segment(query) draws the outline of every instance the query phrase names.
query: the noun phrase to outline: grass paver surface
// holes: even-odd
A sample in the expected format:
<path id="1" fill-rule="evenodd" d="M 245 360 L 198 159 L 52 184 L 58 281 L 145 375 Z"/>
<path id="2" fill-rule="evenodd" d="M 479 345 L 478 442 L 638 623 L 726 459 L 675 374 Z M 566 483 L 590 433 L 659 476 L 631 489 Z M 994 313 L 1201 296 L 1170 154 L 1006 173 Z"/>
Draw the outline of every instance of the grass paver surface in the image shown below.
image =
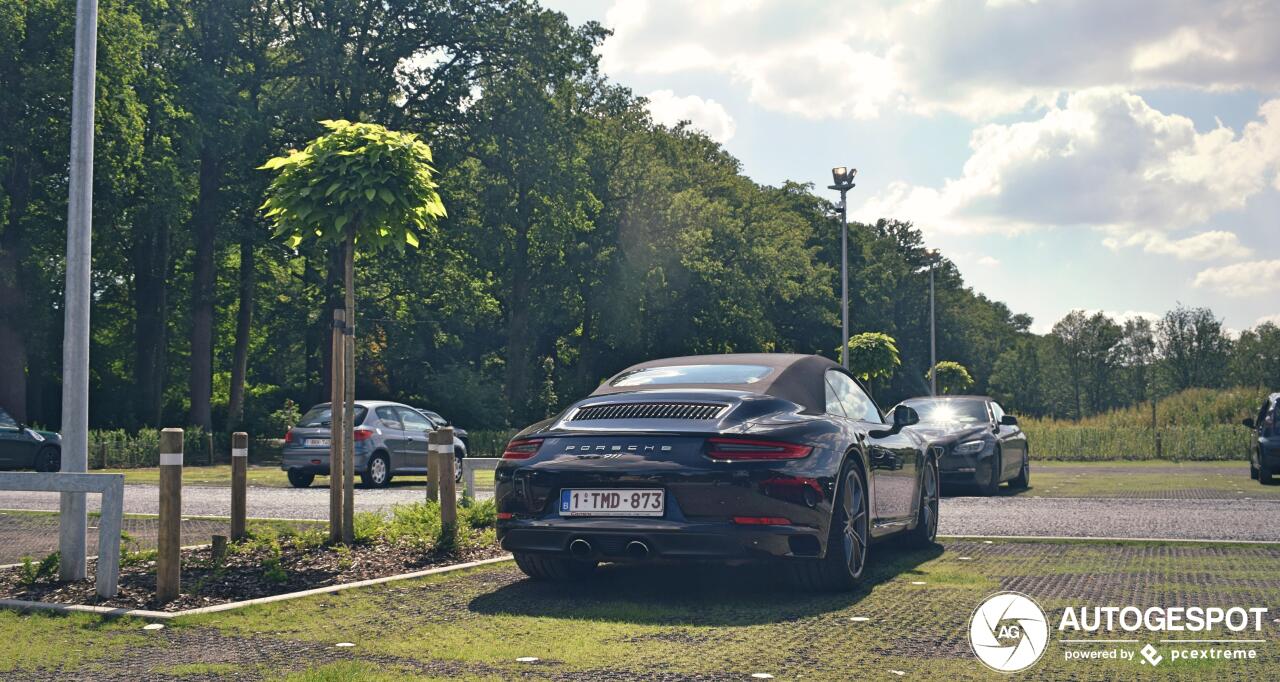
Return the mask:
<path id="1" fill-rule="evenodd" d="M 530 582 L 510 563 L 455 574 L 178 620 L 158 632 L 143 633 L 140 621 L 21 615 L 0 611 L 0 639 L 37 643 L 32 655 L 0 654 L 0 672 L 37 680 L 81 676 L 110 679 L 535 679 L 742 680 L 757 672 L 783 679 L 994 679 L 970 652 L 966 632 L 970 614 L 987 595 L 1003 589 L 1029 594 L 1050 613 L 1051 643 L 1029 677 L 1086 680 L 1130 679 L 1140 675 L 1172 679 L 1265 679 L 1280 660 L 1274 618 L 1280 608 L 1280 546 L 1164 543 L 948 540 L 943 547 L 923 551 L 877 546 L 863 588 L 845 595 L 792 592 L 763 567 L 609 566 L 594 580 L 568 585 Z M 1055 625 L 1062 607 L 1115 605 L 1139 606 L 1264 606 L 1271 609 L 1255 661 L 1166 662 L 1154 669 L 1131 662 L 1066 661 Z M 75 649 L 60 657 L 53 641 Z M 1139 633 L 1154 644 L 1160 635 Z"/>

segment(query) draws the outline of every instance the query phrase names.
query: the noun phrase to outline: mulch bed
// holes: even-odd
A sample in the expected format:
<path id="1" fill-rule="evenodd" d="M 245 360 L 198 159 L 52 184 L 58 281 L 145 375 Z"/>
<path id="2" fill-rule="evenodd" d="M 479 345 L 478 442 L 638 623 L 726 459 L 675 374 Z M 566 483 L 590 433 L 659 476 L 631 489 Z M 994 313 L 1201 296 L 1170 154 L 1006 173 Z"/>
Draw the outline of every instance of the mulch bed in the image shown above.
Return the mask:
<path id="1" fill-rule="evenodd" d="M 446 553 L 383 543 L 353 546 L 346 554 L 327 547 L 296 548 L 284 543 L 279 554 L 279 567 L 282 573 L 268 569 L 274 554 L 266 548 L 259 547 L 245 553 L 229 551 L 219 567 L 215 569 L 211 547 L 183 551 L 179 598 L 166 604 L 155 602 L 156 562 L 150 561 L 122 567 L 117 596 L 109 599 L 98 598 L 93 581 L 94 561 L 89 562 L 89 580 L 70 582 L 43 581 L 30 585 L 19 584 L 20 568 L 0 569 L 0 598 L 121 608 L 131 608 L 171 612 L 389 576 L 441 566 L 501 556 L 504 552 L 496 546 L 457 549 Z"/>

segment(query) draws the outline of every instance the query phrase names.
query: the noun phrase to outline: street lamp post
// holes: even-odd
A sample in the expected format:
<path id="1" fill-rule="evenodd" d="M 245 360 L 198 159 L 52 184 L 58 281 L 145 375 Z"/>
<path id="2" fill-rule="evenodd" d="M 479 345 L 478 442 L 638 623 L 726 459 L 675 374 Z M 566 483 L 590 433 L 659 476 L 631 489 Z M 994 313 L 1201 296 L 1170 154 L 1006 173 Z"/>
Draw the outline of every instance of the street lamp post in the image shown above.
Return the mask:
<path id="1" fill-rule="evenodd" d="M 840 356 L 841 364 L 846 370 L 849 366 L 847 354 L 847 347 L 849 336 L 848 313 L 849 309 L 848 296 L 848 251 L 847 244 L 848 230 L 847 207 L 846 193 L 855 186 L 853 180 L 857 173 L 857 169 L 850 169 L 846 167 L 834 167 L 832 171 L 833 183 L 829 188 L 840 192 L 840 201 L 838 205 L 842 220 L 841 243 L 841 308 L 842 334 L 840 348 Z"/>
<path id="2" fill-rule="evenodd" d="M 930 379 L 930 392 L 931 396 L 937 396 L 936 377 L 936 369 L 937 365 L 936 354 L 936 329 L 935 306 L 935 290 L 934 273 L 936 262 L 936 258 L 931 258 L 929 269 L 930 324 L 930 356 L 931 360 Z"/>
<path id="3" fill-rule="evenodd" d="M 90 300 L 92 193 L 96 64 L 97 0 L 77 0 L 73 65 L 73 81 L 64 324 L 62 402 L 62 435 L 61 472 L 83 472 L 87 471 L 88 439 L 89 330 Z M 87 519 L 85 493 L 62 492 L 60 502 L 60 552 L 59 573 L 61 580 L 80 580 L 86 576 L 86 533 Z"/>

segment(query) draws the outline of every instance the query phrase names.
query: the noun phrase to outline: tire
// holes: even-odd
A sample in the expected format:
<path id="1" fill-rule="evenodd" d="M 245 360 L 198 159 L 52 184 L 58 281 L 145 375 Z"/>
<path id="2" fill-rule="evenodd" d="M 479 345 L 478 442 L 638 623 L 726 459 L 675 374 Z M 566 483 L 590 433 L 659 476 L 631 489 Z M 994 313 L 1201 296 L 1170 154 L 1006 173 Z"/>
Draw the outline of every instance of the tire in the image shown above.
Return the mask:
<path id="1" fill-rule="evenodd" d="M 558 557 L 516 552 L 512 554 L 518 567 L 529 577 L 535 580 L 562 582 L 579 581 L 590 577 L 594 572 L 597 566 L 597 561 L 582 561 Z"/>
<path id="2" fill-rule="evenodd" d="M 940 480 L 936 458 L 930 456 L 926 462 L 926 466 L 922 479 L 920 502 L 917 512 L 917 520 L 915 528 L 908 532 L 904 539 L 909 546 L 920 548 L 927 548 L 936 544 L 939 506 Z"/>
<path id="3" fill-rule="evenodd" d="M 459 448 L 455 457 L 455 484 L 461 484 L 463 477 L 463 461 L 466 457 L 466 452 L 465 448 Z"/>
<path id="4" fill-rule="evenodd" d="M 813 591 L 846 591 L 856 587 L 865 569 L 869 539 L 869 509 L 865 481 L 859 468 L 847 460 L 842 467 L 830 527 L 826 555 L 821 559 L 814 560 L 794 559 L 788 561 L 789 576 L 793 585 L 802 589 Z"/>
<path id="5" fill-rule="evenodd" d="M 1009 486 L 1011 489 L 1022 490 L 1029 488 L 1029 455 L 1024 452 L 1021 467 L 1017 476 L 1009 481 Z"/>
<path id="6" fill-rule="evenodd" d="M 1273 477 L 1273 473 L 1271 467 L 1261 462 L 1258 471 L 1258 479 L 1261 484 L 1266 485 L 1272 485 L 1276 482 Z"/>
<path id="7" fill-rule="evenodd" d="M 365 471 L 360 474 L 363 485 L 368 488 L 385 488 L 390 484 L 392 477 L 390 470 L 389 457 L 384 453 L 380 452 L 375 454 L 370 458 Z"/>
<path id="8" fill-rule="evenodd" d="M 53 447 L 45 447 L 38 452 L 33 462 L 33 468 L 38 472 L 56 472 L 60 470 L 60 449 Z"/>
<path id="9" fill-rule="evenodd" d="M 990 475 L 987 480 L 978 482 L 979 494 L 983 496 L 993 496 L 997 494 L 1000 482 L 1000 478 L 1002 469 L 1002 453 L 998 447 L 990 460 L 992 464 Z"/>
<path id="10" fill-rule="evenodd" d="M 1258 468 L 1254 465 L 1252 461 L 1250 463 L 1250 478 L 1254 480 L 1259 480 L 1259 472 Z"/>
<path id="11" fill-rule="evenodd" d="M 314 481 L 316 474 L 296 469 L 290 469 L 287 473 L 288 480 L 293 487 L 298 488 L 309 488 Z"/>

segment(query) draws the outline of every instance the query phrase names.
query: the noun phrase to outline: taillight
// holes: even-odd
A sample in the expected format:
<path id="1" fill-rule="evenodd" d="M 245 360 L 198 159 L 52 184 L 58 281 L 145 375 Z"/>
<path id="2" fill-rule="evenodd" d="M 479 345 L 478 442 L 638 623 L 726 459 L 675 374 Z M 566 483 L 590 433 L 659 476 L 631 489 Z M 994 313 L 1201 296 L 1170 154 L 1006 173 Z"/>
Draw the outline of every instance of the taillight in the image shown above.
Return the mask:
<path id="1" fill-rule="evenodd" d="M 284 439 L 284 444 L 289 444 L 293 442 L 294 438 L 292 429 L 288 429 L 286 433 Z"/>
<path id="2" fill-rule="evenodd" d="M 510 520 L 514 516 L 512 512 L 497 512 L 497 520 Z"/>
<path id="3" fill-rule="evenodd" d="M 522 439 L 518 440 L 513 440 L 506 446 L 501 459 L 508 460 L 521 460 L 530 458 L 536 453 L 542 443 L 542 439 Z"/>
<path id="4" fill-rule="evenodd" d="M 707 456 L 717 460 L 787 460 L 805 458 L 813 449 L 809 446 L 777 441 L 750 440 L 731 438 L 709 438 Z"/>
<path id="5" fill-rule="evenodd" d="M 370 429 L 361 427 L 354 430 L 353 433 L 353 438 L 355 442 L 365 441 L 373 437 L 373 431 Z"/>

